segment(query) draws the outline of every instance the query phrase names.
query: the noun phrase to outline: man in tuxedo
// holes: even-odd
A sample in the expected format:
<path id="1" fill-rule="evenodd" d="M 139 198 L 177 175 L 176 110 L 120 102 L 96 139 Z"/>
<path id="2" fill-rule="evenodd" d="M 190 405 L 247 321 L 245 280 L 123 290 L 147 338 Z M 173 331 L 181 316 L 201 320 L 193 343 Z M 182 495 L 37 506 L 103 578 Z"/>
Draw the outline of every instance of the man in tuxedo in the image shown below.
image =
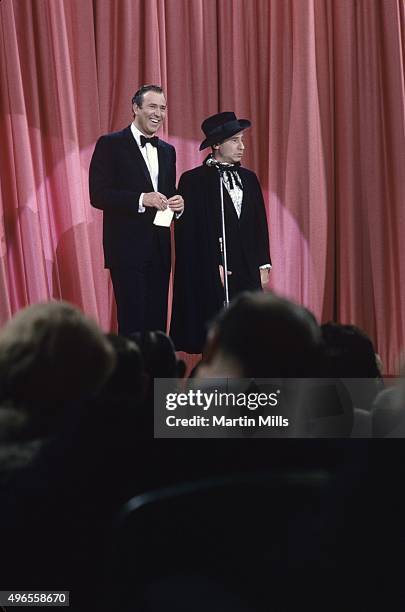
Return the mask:
<path id="1" fill-rule="evenodd" d="M 176 260 L 171 335 L 177 349 L 190 353 L 200 353 L 204 347 L 207 324 L 224 305 L 224 250 L 227 256 L 229 300 L 245 290 L 259 290 L 268 283 L 271 264 L 267 220 L 262 192 L 256 174 L 240 165 L 245 146 L 243 140 L 244 130 L 251 126 L 250 121 L 236 118 L 234 112 L 222 112 L 206 119 L 201 127 L 206 137 L 200 146 L 200 151 L 211 146 L 211 154 L 206 158 L 201 166 L 184 173 L 181 177 L 178 188 L 186 203 L 185 211 L 175 228 L 176 248 Z M 225 236 L 223 236 L 221 206 L 221 188 L 224 201 Z"/>
<path id="2" fill-rule="evenodd" d="M 162 89 L 155 85 L 144 85 L 132 97 L 132 106 L 134 119 L 131 125 L 121 131 L 101 136 L 96 145 L 91 162 L 89 180 L 91 205 L 103 211 L 103 243 L 106 268 L 110 270 L 117 307 L 118 331 L 123 335 L 150 330 L 166 330 L 168 290 L 170 271 L 170 211 L 177 217 L 181 215 L 184 206 L 183 197 L 176 194 L 176 156 L 174 147 L 155 136 L 162 124 L 166 114 L 166 100 Z M 158 220 L 160 211 L 165 211 L 166 220 Z"/>

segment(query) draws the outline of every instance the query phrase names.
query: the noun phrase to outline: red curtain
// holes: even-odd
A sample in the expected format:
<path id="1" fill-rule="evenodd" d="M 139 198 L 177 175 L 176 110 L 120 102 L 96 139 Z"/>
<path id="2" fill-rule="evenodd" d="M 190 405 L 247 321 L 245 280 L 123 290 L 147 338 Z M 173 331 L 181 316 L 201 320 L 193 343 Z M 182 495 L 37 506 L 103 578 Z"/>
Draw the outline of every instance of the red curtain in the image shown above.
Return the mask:
<path id="1" fill-rule="evenodd" d="M 388 373 L 395 373 L 401 346 L 405 344 L 405 88 L 404 76 L 405 0 L 140 0 L 1 0 L 0 9 L 0 324 L 26 304 L 53 298 L 69 300 L 97 319 L 105 330 L 115 325 L 113 299 L 108 272 L 103 269 L 100 212 L 90 208 L 87 185 L 89 160 L 98 135 L 127 126 L 132 120 L 130 98 L 141 83 L 160 82 L 167 92 L 168 116 L 162 135 L 177 147 L 179 173 L 200 163 L 201 120 L 217 111 L 234 110 L 239 117 L 252 119 L 253 127 L 246 132 L 247 150 L 244 163 L 259 175 L 268 205 L 272 259 L 272 289 L 308 306 L 321 321 L 332 319 L 361 326 L 372 336 Z"/>

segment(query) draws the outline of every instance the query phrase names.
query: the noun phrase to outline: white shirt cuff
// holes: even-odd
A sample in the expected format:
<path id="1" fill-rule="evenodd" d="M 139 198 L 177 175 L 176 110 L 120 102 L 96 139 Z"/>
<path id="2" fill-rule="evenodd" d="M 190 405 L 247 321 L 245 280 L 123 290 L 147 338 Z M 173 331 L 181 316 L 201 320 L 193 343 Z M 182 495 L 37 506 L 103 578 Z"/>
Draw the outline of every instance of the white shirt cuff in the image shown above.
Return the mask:
<path id="1" fill-rule="evenodd" d="M 143 199 L 144 193 L 141 193 L 141 194 L 138 201 L 138 212 L 140 213 L 144 213 L 146 209 L 143 205 Z"/>

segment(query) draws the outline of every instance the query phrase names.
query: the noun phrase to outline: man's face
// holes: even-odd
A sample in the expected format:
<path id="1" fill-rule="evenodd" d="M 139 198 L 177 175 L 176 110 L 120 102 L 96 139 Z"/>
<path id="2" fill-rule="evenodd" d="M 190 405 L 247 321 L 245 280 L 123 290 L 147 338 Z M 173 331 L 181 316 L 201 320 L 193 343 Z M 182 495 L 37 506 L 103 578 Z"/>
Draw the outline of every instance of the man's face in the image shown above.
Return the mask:
<path id="1" fill-rule="evenodd" d="M 160 127 L 165 117 L 166 111 L 166 101 L 163 93 L 158 93 L 153 91 L 149 91 L 144 94 L 143 99 L 142 107 L 140 107 L 135 104 L 133 106 L 133 111 L 135 116 L 134 121 L 135 126 L 146 136 L 150 137 L 154 135 Z"/>
<path id="2" fill-rule="evenodd" d="M 230 163 L 232 164 L 241 161 L 244 151 L 245 147 L 243 141 L 243 132 L 239 132 L 223 142 L 219 145 L 214 145 L 214 156 L 217 161 L 221 162 Z"/>

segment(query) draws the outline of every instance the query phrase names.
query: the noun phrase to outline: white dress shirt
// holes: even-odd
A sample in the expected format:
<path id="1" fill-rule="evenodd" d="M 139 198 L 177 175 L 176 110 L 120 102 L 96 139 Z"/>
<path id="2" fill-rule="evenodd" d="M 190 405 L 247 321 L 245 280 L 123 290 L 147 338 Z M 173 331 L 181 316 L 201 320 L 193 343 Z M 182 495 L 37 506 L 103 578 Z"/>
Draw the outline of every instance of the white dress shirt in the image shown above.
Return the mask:
<path id="1" fill-rule="evenodd" d="M 222 175 L 222 179 L 224 184 L 233 203 L 235 210 L 237 214 L 238 218 L 240 218 L 242 206 L 243 195 L 243 191 L 236 182 L 236 180 L 233 180 L 233 188 L 231 188 L 230 182 L 228 176 L 226 172 Z M 238 172 L 237 176 L 241 184 L 242 184 L 241 178 Z"/>
<path id="2" fill-rule="evenodd" d="M 147 166 L 151 179 L 154 191 L 158 191 L 158 182 L 159 170 L 158 153 L 157 148 L 148 143 L 142 148 L 140 138 L 143 135 L 137 127 L 132 122 L 131 127 L 131 131 L 143 157 Z M 144 192 L 140 196 L 138 204 L 138 212 L 145 212 L 145 208 L 143 205 L 143 200 Z"/>

